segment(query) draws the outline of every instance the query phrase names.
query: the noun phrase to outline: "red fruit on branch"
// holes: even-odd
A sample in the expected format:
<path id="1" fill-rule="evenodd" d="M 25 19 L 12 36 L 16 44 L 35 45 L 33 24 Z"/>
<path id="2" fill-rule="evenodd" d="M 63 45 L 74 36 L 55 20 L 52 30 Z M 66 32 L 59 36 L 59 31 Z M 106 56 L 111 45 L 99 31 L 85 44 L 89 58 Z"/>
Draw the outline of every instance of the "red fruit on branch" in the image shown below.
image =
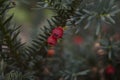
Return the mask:
<path id="1" fill-rule="evenodd" d="M 47 51 L 47 55 L 50 56 L 54 56 L 55 52 L 55 50 L 54 49 L 50 49 Z"/>
<path id="2" fill-rule="evenodd" d="M 107 66 L 105 71 L 107 75 L 110 75 L 115 73 L 115 68 L 111 65 L 109 65 Z"/>
<path id="3" fill-rule="evenodd" d="M 51 35 L 52 36 L 48 37 L 47 42 L 49 45 L 55 46 L 57 43 L 57 39 L 55 38 Z"/>
<path id="4" fill-rule="evenodd" d="M 58 38 L 56 39 L 61 38 L 62 38 L 63 34 L 63 28 L 62 27 L 58 27 L 56 28 L 52 31 L 52 33 L 53 37 Z"/>
<path id="5" fill-rule="evenodd" d="M 82 37 L 78 36 L 76 36 L 73 38 L 73 42 L 76 44 L 80 44 L 84 42 L 82 41 L 84 41 Z"/>

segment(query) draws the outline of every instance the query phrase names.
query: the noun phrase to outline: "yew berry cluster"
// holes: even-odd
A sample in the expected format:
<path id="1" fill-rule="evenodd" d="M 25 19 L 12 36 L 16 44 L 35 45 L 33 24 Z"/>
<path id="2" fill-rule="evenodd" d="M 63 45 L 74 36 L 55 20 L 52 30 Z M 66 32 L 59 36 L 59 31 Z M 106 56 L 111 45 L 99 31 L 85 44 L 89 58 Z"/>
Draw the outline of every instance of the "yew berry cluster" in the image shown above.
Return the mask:
<path id="1" fill-rule="evenodd" d="M 111 75 L 115 73 L 115 69 L 112 65 L 108 65 L 106 68 L 106 70 L 105 70 L 107 75 Z"/>
<path id="2" fill-rule="evenodd" d="M 48 37 L 47 42 L 48 44 L 53 46 L 57 44 L 57 40 L 61 38 L 62 38 L 63 34 L 63 29 L 60 25 L 59 27 L 55 28 L 52 30 L 52 34 Z"/>

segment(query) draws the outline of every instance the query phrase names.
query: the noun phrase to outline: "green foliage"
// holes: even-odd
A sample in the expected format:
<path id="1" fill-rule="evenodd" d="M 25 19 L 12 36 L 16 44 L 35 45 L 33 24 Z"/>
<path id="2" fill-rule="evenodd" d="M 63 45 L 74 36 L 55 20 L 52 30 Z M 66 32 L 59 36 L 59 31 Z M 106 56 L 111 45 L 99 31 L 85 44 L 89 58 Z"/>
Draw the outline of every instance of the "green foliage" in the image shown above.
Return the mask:
<path id="1" fill-rule="evenodd" d="M 115 60 L 120 60 L 118 59 L 119 57 L 120 45 L 119 46 L 120 42 L 118 41 L 116 41 L 109 39 L 109 37 L 106 38 L 104 38 L 100 40 L 100 42 L 102 46 L 103 49 L 107 51 L 108 55 L 108 60 L 110 60 L 114 62 L 115 63 L 116 62 L 120 62 Z"/>
<path id="2" fill-rule="evenodd" d="M 115 2 L 115 0 L 94 0 L 92 1 L 87 4 L 85 2 L 86 6 L 84 6 L 81 10 L 81 8 L 77 10 L 75 15 L 71 18 L 71 21 L 75 23 L 74 24 L 79 26 L 80 25 L 84 24 L 84 29 L 88 29 L 91 26 L 95 25 L 95 27 L 94 27 L 96 30 L 96 35 L 99 35 L 101 31 L 103 24 L 103 23 L 112 24 L 110 23 L 115 24 L 115 21 L 113 17 L 117 15 L 116 14 L 120 12 L 120 10 L 118 6 Z"/>
<path id="3" fill-rule="evenodd" d="M 10 53 L 5 54 L 8 55 L 8 56 L 13 58 L 14 60 L 19 61 L 17 62 L 21 64 L 20 55 L 21 51 L 20 53 L 21 50 L 20 50 L 23 45 L 18 37 L 18 36 L 20 32 L 20 28 L 21 26 L 16 27 L 18 26 L 14 25 L 14 26 L 9 25 L 11 24 L 11 21 L 13 17 L 13 15 L 9 16 L 6 16 L 7 9 L 8 11 L 11 7 L 10 2 L 8 1 L 3 1 L 5 2 L 1 2 L 1 7 L 0 8 L 4 9 L 0 11 L 2 12 L 0 12 L 1 13 L 0 22 L 0 30 L 2 34 L 4 42 L 3 40 L 3 42 L 7 44 L 5 45 L 9 47 L 9 49 Z"/>
<path id="4" fill-rule="evenodd" d="M 52 66 L 53 68 L 52 68 L 53 72 L 50 73 L 49 76 L 55 77 L 51 79 L 55 80 L 60 76 L 67 80 L 71 79 L 72 80 L 77 80 L 77 77 L 80 76 L 86 75 L 90 72 L 90 68 L 94 66 L 97 66 L 96 59 L 91 50 L 88 50 L 92 48 L 90 45 L 92 44 L 86 45 L 81 45 L 84 47 L 78 46 L 73 48 L 73 46 L 69 45 L 67 44 L 65 49 L 64 50 L 69 52 L 69 58 L 65 53 L 64 57 L 62 56 L 56 59 L 51 60 L 46 57 L 48 47 L 47 40 L 49 36 L 50 36 L 53 29 L 59 26 L 65 27 L 69 23 L 71 24 L 69 25 L 81 27 L 79 26 L 82 24 L 84 25 L 84 29 L 88 29 L 94 22 L 97 25 L 93 28 L 96 29 L 96 35 L 99 35 L 103 23 L 114 23 L 115 25 L 115 21 L 113 17 L 117 15 L 116 14 L 120 12 L 120 10 L 117 6 L 114 0 L 91 0 L 90 2 L 86 0 L 42 0 L 38 2 L 37 8 L 44 9 L 49 9 L 55 12 L 56 14 L 57 15 L 51 17 L 51 19 L 47 20 L 48 24 L 40 28 L 40 34 L 34 39 L 32 41 L 30 45 L 25 45 L 25 43 L 21 43 L 21 39 L 19 38 L 20 30 L 21 26 L 16 25 L 12 25 L 12 19 L 14 15 L 9 15 L 8 16 L 7 11 L 14 7 L 11 4 L 12 2 L 8 0 L 1 0 L 0 3 L 0 39 L 1 37 L 0 44 L 0 49 L 4 45 L 8 47 L 6 52 L 0 50 L 0 61 L 1 59 L 0 68 L 0 80 L 34 80 L 37 78 L 41 78 L 38 76 L 43 76 L 44 74 L 44 69 Z M 107 42 L 106 40 L 101 42 L 102 48 L 104 48 L 108 53 L 108 57 L 109 59 L 113 59 L 112 57 L 116 57 L 117 53 L 113 56 L 114 52 L 118 50 L 119 52 L 119 43 L 115 43 L 111 41 L 108 38 Z M 70 53 L 74 53 L 73 49 L 74 50 L 78 50 L 77 49 L 82 51 L 76 52 L 77 53 L 81 53 L 76 56 Z M 59 66 L 59 69 L 53 69 L 54 68 L 56 67 L 54 66 Z M 83 50 L 83 47 L 89 49 L 87 50 Z M 73 44 L 71 42 L 67 41 L 70 43 Z M 79 29 L 81 28 L 77 28 L 77 30 Z M 61 73 L 59 76 L 59 72 Z M 58 72 L 58 74 L 55 73 Z"/>
<path id="5" fill-rule="evenodd" d="M 8 56 L 9 57 L 5 59 L 7 62 L 9 62 L 8 59 L 9 58 L 13 58 L 12 59 L 13 62 L 7 63 L 10 65 L 13 64 L 12 67 L 14 67 L 18 65 L 19 66 L 18 70 L 19 69 L 25 70 L 26 68 L 29 69 L 35 70 L 36 67 L 41 67 L 43 66 L 39 65 L 41 60 L 42 63 L 42 59 L 41 55 L 43 54 L 43 56 L 46 55 L 46 51 L 47 45 L 46 41 L 49 36 L 51 33 L 52 29 L 60 25 L 64 27 L 66 23 L 66 20 L 73 14 L 68 14 L 68 12 L 74 13 L 73 12 L 73 8 L 74 10 L 73 3 L 72 5 L 71 3 L 72 7 L 66 11 L 66 7 L 64 6 L 68 6 L 68 4 L 64 4 L 63 6 L 63 2 L 66 3 L 66 2 L 62 1 L 62 2 L 60 1 L 59 0 L 60 4 L 55 1 L 47 1 L 49 2 L 49 6 L 53 7 L 57 13 L 57 15 L 52 17 L 51 20 L 48 20 L 49 25 L 44 27 L 40 29 L 42 31 L 35 40 L 33 40 L 32 44 L 29 46 L 25 46 L 25 45 L 21 43 L 20 39 L 18 38 L 20 31 L 20 26 L 17 27 L 16 25 L 12 26 L 11 25 L 11 21 L 13 17 L 13 15 L 9 16 L 10 17 L 6 16 L 7 10 L 8 10 L 13 7 L 11 7 L 11 2 L 10 2 L 6 0 L 6 1 L 1 2 L 1 6 L 0 9 L 2 9 L 0 13 L 1 13 L 0 22 L 0 30 L 2 34 L 4 42 L 7 43 L 4 45 L 8 46 L 9 51 L 8 52 L 4 54 L 4 56 Z M 12 71 L 6 75 L 8 77 L 4 78 L 7 80 L 11 78 L 11 79 L 15 78 L 15 80 L 19 78 L 19 79 L 23 79 L 21 77 L 21 73 L 14 71 L 16 72 L 12 72 Z M 37 70 L 38 71 L 42 70 L 41 69 Z M 2 54 L 4 53 L 3 51 Z M 3 54 L 2 57 L 3 58 Z M 38 54 L 39 53 L 41 54 Z"/>
<path id="6" fill-rule="evenodd" d="M 10 73 L 6 74 L 5 79 L 6 80 L 23 80 L 23 78 L 21 77 L 23 77 L 22 73 L 15 71 L 11 71 Z"/>

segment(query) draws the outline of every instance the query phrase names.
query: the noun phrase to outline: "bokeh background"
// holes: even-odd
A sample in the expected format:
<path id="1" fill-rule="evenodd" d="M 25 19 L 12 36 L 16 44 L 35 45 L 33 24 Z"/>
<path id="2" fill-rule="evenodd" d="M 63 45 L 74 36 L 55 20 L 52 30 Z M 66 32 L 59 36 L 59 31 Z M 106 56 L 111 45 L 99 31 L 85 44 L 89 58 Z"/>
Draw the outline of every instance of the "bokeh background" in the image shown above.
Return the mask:
<path id="1" fill-rule="evenodd" d="M 88 80 L 119 80 L 120 66 L 119 68 L 120 62 L 120 50 L 119 43 L 117 43 L 117 49 L 115 44 L 115 49 L 113 49 L 114 42 L 119 42 L 120 40 L 120 13 L 118 13 L 114 19 L 117 22 L 114 24 L 104 24 L 102 25 L 102 29 L 103 35 L 99 36 L 96 37 L 95 32 L 96 26 L 94 22 L 90 27 L 90 29 L 84 30 L 86 29 L 81 29 L 85 26 L 86 22 L 82 22 L 85 24 L 82 24 L 76 27 L 70 25 L 62 26 L 64 29 L 64 35 L 62 39 L 58 40 L 58 42 L 56 46 L 52 47 L 47 46 L 39 52 L 36 52 L 41 55 L 42 53 L 46 52 L 45 56 L 41 59 L 41 61 L 39 65 L 41 66 L 40 68 L 41 72 L 38 72 L 41 74 L 37 74 L 37 76 L 38 80 Z M 20 36 L 22 40 L 22 43 L 27 43 L 24 45 L 30 45 L 33 39 L 35 39 L 41 31 L 41 28 L 47 25 L 49 25 L 47 21 L 48 19 L 57 14 L 52 10 L 49 9 L 37 8 L 41 5 L 38 5 L 39 0 L 10 0 L 14 2 L 12 3 L 15 7 L 9 10 L 8 15 L 14 14 L 14 18 L 12 20 L 12 24 L 16 23 L 18 25 L 22 25 L 21 30 Z M 114 73 L 116 74 L 111 74 L 106 77 L 110 77 L 111 75 L 116 78 L 106 79 L 104 78 L 106 74 L 106 69 L 109 65 L 113 67 L 109 69 L 111 70 L 112 68 L 113 73 L 116 72 Z M 120 1 L 116 0 L 117 5 L 120 7 Z M 109 57 L 111 53 L 115 55 L 111 57 L 113 58 Z M 90 2 L 94 0 L 86 0 L 86 2 Z M 33 65 L 33 70 L 37 70 L 37 69 L 36 67 L 35 69 Z M 35 60 L 31 60 L 31 62 L 33 61 Z M 113 61 L 112 63 L 111 65 L 111 61 Z M 108 37 L 105 36 L 107 35 Z M 114 40 L 113 42 L 111 41 Z"/>

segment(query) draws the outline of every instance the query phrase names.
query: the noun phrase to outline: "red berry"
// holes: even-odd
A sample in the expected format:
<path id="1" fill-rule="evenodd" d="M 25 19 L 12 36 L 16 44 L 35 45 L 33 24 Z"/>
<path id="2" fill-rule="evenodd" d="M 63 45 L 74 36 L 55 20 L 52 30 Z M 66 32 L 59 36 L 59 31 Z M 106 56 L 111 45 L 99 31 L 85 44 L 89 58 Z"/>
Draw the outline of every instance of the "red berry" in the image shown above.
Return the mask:
<path id="1" fill-rule="evenodd" d="M 79 44 L 83 43 L 83 41 L 84 41 L 82 37 L 78 36 L 75 36 L 73 39 L 74 43 L 78 45 Z"/>
<path id="2" fill-rule="evenodd" d="M 53 46 L 57 44 L 57 39 L 55 38 L 51 35 L 52 36 L 48 37 L 47 42 L 48 44 Z"/>
<path id="3" fill-rule="evenodd" d="M 55 52 L 55 50 L 54 49 L 50 49 L 47 51 L 47 55 L 50 56 L 54 56 Z"/>
<path id="4" fill-rule="evenodd" d="M 106 68 L 106 74 L 110 75 L 115 73 L 115 69 L 112 65 L 108 65 Z"/>
<path id="5" fill-rule="evenodd" d="M 56 28 L 52 31 L 52 35 L 56 38 L 59 39 L 57 38 L 62 38 L 63 34 L 63 28 L 62 27 L 58 27 Z"/>

